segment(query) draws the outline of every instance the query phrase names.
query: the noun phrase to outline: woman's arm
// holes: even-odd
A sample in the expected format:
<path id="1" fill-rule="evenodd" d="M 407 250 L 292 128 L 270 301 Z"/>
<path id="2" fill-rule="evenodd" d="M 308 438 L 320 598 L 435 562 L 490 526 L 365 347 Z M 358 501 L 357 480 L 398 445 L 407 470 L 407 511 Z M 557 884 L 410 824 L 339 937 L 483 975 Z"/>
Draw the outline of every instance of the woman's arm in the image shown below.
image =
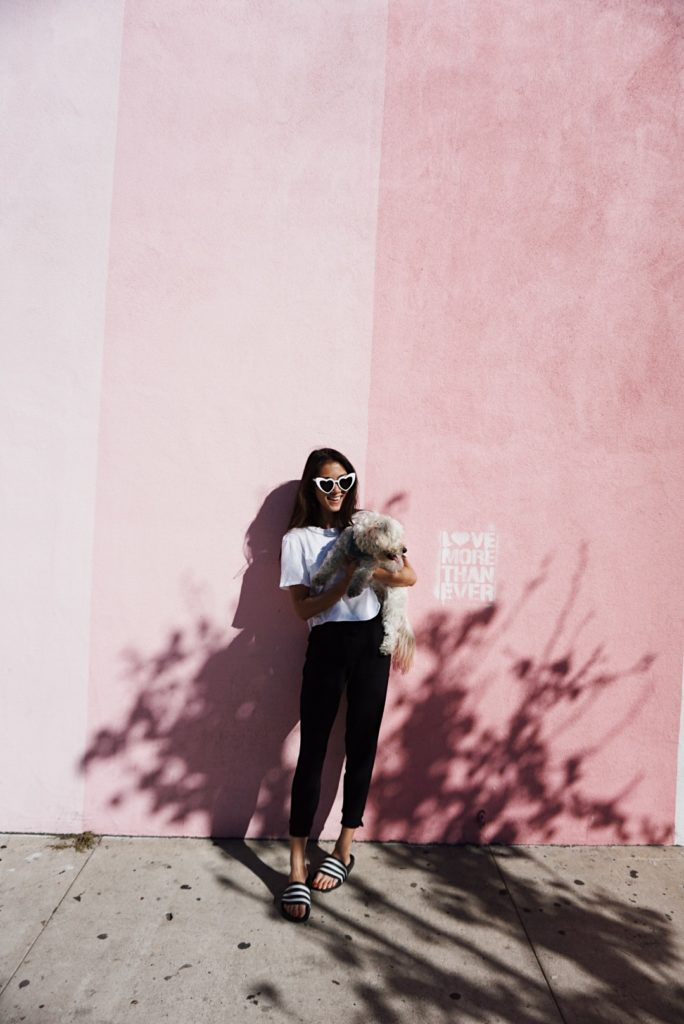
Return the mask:
<path id="1" fill-rule="evenodd" d="M 330 588 L 317 595 L 310 596 L 310 588 L 303 584 L 292 585 L 288 588 L 296 614 L 305 621 L 317 615 L 331 607 L 345 595 L 357 566 L 356 561 L 350 561 L 345 568 L 343 577 Z"/>
<path id="2" fill-rule="evenodd" d="M 373 573 L 373 578 L 383 585 L 389 587 L 406 587 L 413 586 L 417 580 L 417 576 L 413 568 L 406 557 L 404 556 L 404 566 L 398 573 L 391 573 L 384 569 L 377 567 Z"/>

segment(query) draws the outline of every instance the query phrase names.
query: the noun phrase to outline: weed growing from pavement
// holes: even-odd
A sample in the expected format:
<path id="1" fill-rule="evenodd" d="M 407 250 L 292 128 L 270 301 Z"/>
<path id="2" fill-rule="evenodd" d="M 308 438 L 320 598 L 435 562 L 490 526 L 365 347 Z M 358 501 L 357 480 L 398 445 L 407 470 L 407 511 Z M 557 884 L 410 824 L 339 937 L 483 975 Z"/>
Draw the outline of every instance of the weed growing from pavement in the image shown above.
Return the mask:
<path id="1" fill-rule="evenodd" d="M 98 842 L 100 837 L 89 831 L 78 834 L 68 834 L 58 836 L 59 842 L 50 844 L 50 848 L 57 849 L 61 849 L 72 848 L 79 852 L 84 852 L 94 847 Z"/>

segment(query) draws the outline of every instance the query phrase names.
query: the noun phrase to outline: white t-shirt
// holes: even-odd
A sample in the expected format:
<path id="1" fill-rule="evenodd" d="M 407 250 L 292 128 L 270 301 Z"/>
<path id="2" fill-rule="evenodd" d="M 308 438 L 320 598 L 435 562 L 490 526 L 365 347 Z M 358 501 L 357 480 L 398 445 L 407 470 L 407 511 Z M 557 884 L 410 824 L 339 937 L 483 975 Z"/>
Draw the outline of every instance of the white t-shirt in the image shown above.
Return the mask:
<path id="1" fill-rule="evenodd" d="M 309 526 L 288 531 L 282 539 L 280 589 L 286 589 L 290 586 L 300 584 L 311 587 L 311 577 L 320 566 L 339 535 L 338 529 Z M 364 621 L 374 618 L 380 610 L 380 603 L 374 591 L 369 587 L 356 597 L 344 596 L 328 609 L 307 620 L 309 628 L 325 622 L 346 621 Z M 340 578 L 341 571 L 323 588 L 311 588 L 312 595 L 328 589 Z"/>

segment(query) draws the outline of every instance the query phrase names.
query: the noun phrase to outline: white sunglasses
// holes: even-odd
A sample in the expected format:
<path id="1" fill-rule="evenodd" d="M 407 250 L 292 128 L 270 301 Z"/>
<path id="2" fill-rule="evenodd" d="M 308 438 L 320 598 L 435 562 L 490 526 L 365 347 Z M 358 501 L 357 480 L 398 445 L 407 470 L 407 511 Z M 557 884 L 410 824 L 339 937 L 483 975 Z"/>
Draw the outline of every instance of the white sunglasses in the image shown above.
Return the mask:
<path id="1" fill-rule="evenodd" d="M 344 493 L 348 492 L 354 484 L 356 479 L 356 474 L 352 472 L 344 475 L 336 479 L 328 477 L 320 477 L 312 478 L 319 490 L 328 495 L 333 492 L 336 483 L 340 490 Z"/>

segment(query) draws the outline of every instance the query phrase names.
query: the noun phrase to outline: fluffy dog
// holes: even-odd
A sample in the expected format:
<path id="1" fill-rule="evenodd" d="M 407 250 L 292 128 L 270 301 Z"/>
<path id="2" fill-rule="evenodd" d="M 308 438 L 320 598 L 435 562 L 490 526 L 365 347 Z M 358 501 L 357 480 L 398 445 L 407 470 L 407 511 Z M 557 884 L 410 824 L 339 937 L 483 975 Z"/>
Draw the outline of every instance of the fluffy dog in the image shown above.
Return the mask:
<path id="1" fill-rule="evenodd" d="M 348 596 L 358 596 L 369 584 L 381 600 L 384 638 L 380 648 L 381 653 L 393 655 L 395 666 L 405 673 L 412 663 L 415 648 L 415 638 L 407 618 L 407 595 L 404 587 L 385 587 L 371 577 L 375 568 L 380 567 L 393 574 L 401 570 L 406 549 L 403 544 L 403 529 L 400 523 L 388 516 L 366 511 L 355 513 L 352 525 L 344 529 L 319 568 L 312 577 L 312 585 L 318 588 L 330 580 L 345 563 L 347 557 L 357 561 L 359 565 L 350 582 L 347 592 Z"/>

